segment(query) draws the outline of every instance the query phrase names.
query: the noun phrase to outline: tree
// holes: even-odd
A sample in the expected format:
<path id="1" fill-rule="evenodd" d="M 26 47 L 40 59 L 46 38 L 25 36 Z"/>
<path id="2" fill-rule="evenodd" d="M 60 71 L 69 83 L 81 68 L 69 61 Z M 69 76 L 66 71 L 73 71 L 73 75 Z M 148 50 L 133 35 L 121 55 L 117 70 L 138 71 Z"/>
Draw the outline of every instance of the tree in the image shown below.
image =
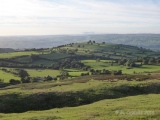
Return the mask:
<path id="1" fill-rule="evenodd" d="M 28 72 L 22 69 L 19 69 L 18 72 L 19 77 L 24 78 L 29 76 Z"/>
<path id="2" fill-rule="evenodd" d="M 30 77 L 26 76 L 28 77 L 21 78 L 21 82 L 24 83 L 30 83 L 31 81 Z"/>
<path id="3" fill-rule="evenodd" d="M 126 64 L 125 62 L 126 66 L 130 67 L 130 66 L 132 62 L 132 60 L 128 59 L 130 60 L 127 60 Z"/>
<path id="4" fill-rule="evenodd" d="M 45 77 L 45 81 L 49 81 L 53 80 L 53 77 L 52 77 L 48 75 L 48 76 Z"/>
<path id="5" fill-rule="evenodd" d="M 95 72 L 95 70 L 94 69 L 90 69 L 90 72 Z"/>
<path id="6" fill-rule="evenodd" d="M 127 61 L 127 59 L 123 59 L 123 58 L 119 60 L 118 63 L 120 65 L 125 65 L 125 64 Z"/>
<path id="7" fill-rule="evenodd" d="M 60 72 L 61 76 L 67 76 L 68 78 L 68 74 L 69 75 L 67 71 L 63 71 L 63 70 Z"/>
<path id="8" fill-rule="evenodd" d="M 112 71 L 112 74 L 115 75 L 122 75 L 122 70 L 117 70 L 119 71 Z"/>
<path id="9" fill-rule="evenodd" d="M 106 75 L 111 74 L 111 72 L 109 70 L 103 69 L 102 73 Z"/>
<path id="10" fill-rule="evenodd" d="M 13 85 L 18 84 L 20 84 L 20 81 L 19 80 L 11 79 L 10 78 L 9 83 Z"/>
<path id="11" fill-rule="evenodd" d="M 122 75 L 122 70 L 118 70 L 116 74 L 117 75 Z"/>

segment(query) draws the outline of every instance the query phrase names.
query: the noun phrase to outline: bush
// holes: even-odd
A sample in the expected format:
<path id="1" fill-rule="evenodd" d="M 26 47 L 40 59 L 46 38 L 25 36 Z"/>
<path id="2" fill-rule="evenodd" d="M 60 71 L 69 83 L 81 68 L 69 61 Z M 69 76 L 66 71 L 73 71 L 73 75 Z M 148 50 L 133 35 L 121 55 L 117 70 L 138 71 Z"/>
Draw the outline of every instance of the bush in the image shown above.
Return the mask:
<path id="1" fill-rule="evenodd" d="M 30 83 L 31 81 L 32 80 L 28 77 L 24 77 L 26 78 L 21 78 L 21 82 L 24 83 Z"/>
<path id="2" fill-rule="evenodd" d="M 9 83 L 13 85 L 22 83 L 18 80 L 12 79 L 11 80 L 10 78 Z"/>

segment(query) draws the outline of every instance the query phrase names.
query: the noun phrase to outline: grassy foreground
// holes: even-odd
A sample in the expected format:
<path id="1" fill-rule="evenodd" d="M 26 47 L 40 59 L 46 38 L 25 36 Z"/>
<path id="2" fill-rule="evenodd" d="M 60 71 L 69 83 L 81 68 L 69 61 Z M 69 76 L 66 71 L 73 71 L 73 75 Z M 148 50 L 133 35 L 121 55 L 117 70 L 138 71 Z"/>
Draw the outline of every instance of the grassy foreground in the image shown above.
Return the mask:
<path id="1" fill-rule="evenodd" d="M 160 116 L 160 110 L 159 105 L 160 103 L 159 98 L 160 100 L 160 95 L 158 94 L 151 94 L 147 95 L 143 95 L 133 96 L 115 99 L 104 100 L 87 105 L 76 107 L 57 108 L 49 110 L 41 111 L 29 111 L 24 113 L 16 114 L 0 114 L 0 119 L 3 120 L 52 120 L 159 120 Z"/>
<path id="2" fill-rule="evenodd" d="M 91 78 L 85 77 L 81 77 L 83 78 L 69 80 L 65 81 L 45 82 L 41 83 L 32 83 L 15 85 L 6 87 L 1 89 L 0 92 L 0 112 L 3 113 L 20 113 L 33 110 L 47 110 L 55 108 L 60 108 L 64 109 L 66 107 L 72 107 L 84 105 L 93 103 L 101 100 L 110 99 L 115 99 L 124 98 L 128 96 L 144 95 L 151 94 L 157 94 L 157 96 L 160 92 L 160 81 L 155 79 L 139 81 L 139 79 L 130 81 L 124 80 L 116 80 L 118 79 L 111 80 L 96 80 L 96 77 L 91 80 Z M 156 99 L 155 101 L 153 97 L 153 100 L 155 103 Z M 111 108 L 115 110 L 115 107 Z M 149 104 L 145 102 L 144 104 Z M 102 111 L 104 110 L 100 108 Z M 142 102 L 141 99 L 140 102 Z M 104 79 L 104 75 L 103 78 Z"/>

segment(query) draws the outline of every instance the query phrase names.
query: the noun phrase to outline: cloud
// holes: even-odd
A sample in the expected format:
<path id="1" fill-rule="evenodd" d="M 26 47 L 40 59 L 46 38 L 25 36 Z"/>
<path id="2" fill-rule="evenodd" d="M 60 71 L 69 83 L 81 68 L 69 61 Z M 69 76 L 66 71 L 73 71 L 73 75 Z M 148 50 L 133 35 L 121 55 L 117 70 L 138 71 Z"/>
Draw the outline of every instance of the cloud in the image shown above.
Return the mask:
<path id="1" fill-rule="evenodd" d="M 109 33 L 117 32 L 115 33 L 140 32 L 153 32 L 160 33 L 160 7 L 159 9 L 160 3 L 158 0 L 98 0 L 40 0 L 0 0 L 0 29 L 6 29 L 5 30 L 6 34 L 48 34 L 62 34 L 81 33 L 90 31 L 94 31 L 96 33 L 106 33 L 111 32 Z M 0 34 L 4 34 L 3 30 L 0 30 Z M 146 30 L 150 28 L 155 30 Z M 13 32 L 7 32 L 7 30 L 8 30 Z M 23 29 L 21 33 L 21 29 Z"/>

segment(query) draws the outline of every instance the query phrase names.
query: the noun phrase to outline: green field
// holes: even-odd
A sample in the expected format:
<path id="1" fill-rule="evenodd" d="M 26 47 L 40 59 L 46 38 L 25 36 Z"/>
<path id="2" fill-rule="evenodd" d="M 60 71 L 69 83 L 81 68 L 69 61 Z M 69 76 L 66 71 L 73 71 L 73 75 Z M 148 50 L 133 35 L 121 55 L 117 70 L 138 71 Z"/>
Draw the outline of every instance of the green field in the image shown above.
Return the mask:
<path id="1" fill-rule="evenodd" d="M 37 60 L 33 62 L 32 61 L 32 65 L 37 65 L 50 66 L 56 63 L 54 61 L 39 59 L 41 60 Z"/>
<path id="2" fill-rule="evenodd" d="M 24 56 L 26 57 L 22 57 L 14 59 L 15 61 L 22 62 L 31 62 L 31 60 L 30 56 Z"/>
<path id="3" fill-rule="evenodd" d="M 90 66 L 95 69 L 105 69 L 111 66 L 111 64 L 112 60 L 100 60 L 100 62 L 96 62 L 96 60 L 82 60 L 81 62 L 88 66 Z M 114 64 L 115 67 L 116 65 L 116 67 L 119 65 Z M 113 62 L 114 62 L 114 61 L 113 60 Z"/>
<path id="4" fill-rule="evenodd" d="M 10 73 L 7 73 L 1 70 L 0 71 L 0 79 L 4 80 L 4 82 L 9 82 L 10 79 L 13 79 L 20 80 L 20 77 L 17 77 Z"/>
<path id="5" fill-rule="evenodd" d="M 29 94 L 38 93 L 45 92 L 43 93 L 52 92 L 69 92 L 74 91 L 72 92 L 87 90 L 91 89 L 96 90 L 100 92 L 102 92 L 103 88 L 106 89 L 107 87 L 108 91 L 113 88 L 113 87 L 125 85 L 128 86 L 144 85 L 145 86 L 149 84 L 159 84 L 160 82 L 160 80 L 154 80 L 138 81 L 132 80 L 134 81 L 120 80 L 100 80 L 95 80 L 91 79 L 94 77 L 89 78 L 85 77 L 80 77 L 82 78 L 75 78 L 71 80 L 57 81 L 34 83 L 21 84 L 13 86 L 9 86 L 5 89 L 0 90 L 0 95 L 6 94 L 9 93 L 16 93 Z"/>
<path id="6" fill-rule="evenodd" d="M 27 51 L 29 52 L 26 51 L 24 52 L 20 52 L 6 53 L 0 54 L 0 58 L 11 58 L 21 56 L 35 54 L 41 54 L 39 52 L 33 51 Z"/>
<path id="7" fill-rule="evenodd" d="M 56 76 L 60 74 L 59 70 L 55 70 L 43 69 L 45 70 L 41 69 L 27 69 L 25 70 L 29 73 L 30 77 L 44 77 L 48 75 L 56 77 L 54 76 Z"/>
<path id="8" fill-rule="evenodd" d="M 43 54 L 39 56 L 42 58 L 52 59 L 50 60 L 54 59 L 59 59 L 64 58 L 70 56 L 68 54 L 60 53 L 50 53 L 48 54 Z"/>
<path id="9" fill-rule="evenodd" d="M 48 75 L 56 77 L 58 75 L 60 75 L 60 71 L 58 70 L 51 70 L 45 69 L 47 70 L 43 69 L 45 70 L 41 69 L 26 69 L 26 70 L 28 73 L 30 77 L 44 77 Z M 3 80 L 4 78 L 4 82 L 9 82 L 10 79 L 20 80 L 20 77 L 14 76 L 13 74 L 4 72 L 5 71 L 0 70 L 0 79 L 2 79 Z"/>
<path id="10" fill-rule="evenodd" d="M 115 63 L 114 62 L 112 66 L 111 67 L 111 62 L 107 60 L 101 60 L 100 62 L 96 62 L 96 60 L 82 60 L 81 62 L 85 64 L 85 65 L 92 66 L 92 68 L 97 69 L 103 70 L 104 69 L 113 71 L 111 70 L 122 70 L 122 73 L 125 74 L 133 74 L 134 72 L 138 74 L 152 72 L 160 72 L 160 66 L 152 65 L 144 65 L 140 67 L 135 67 L 129 68 L 125 66 L 120 66 Z"/>

